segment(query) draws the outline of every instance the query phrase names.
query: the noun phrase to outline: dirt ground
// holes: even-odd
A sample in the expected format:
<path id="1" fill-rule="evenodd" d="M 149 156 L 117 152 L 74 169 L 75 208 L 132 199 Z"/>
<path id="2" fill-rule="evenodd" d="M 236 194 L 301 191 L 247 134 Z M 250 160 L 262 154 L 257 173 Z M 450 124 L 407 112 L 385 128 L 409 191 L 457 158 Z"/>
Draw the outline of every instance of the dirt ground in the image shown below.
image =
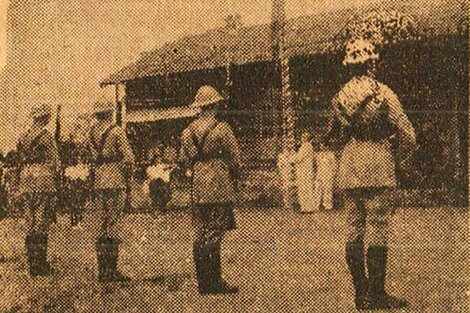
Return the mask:
<path id="1" fill-rule="evenodd" d="M 71 229 L 68 215 L 60 215 L 58 224 L 52 226 L 49 256 L 58 272 L 51 278 L 29 278 L 23 244 L 25 233 L 23 219 L 8 218 L 0 222 L 0 285 L 0 312 L 254 312 L 353 312 L 352 287 L 344 259 L 345 215 L 344 211 L 324 212 L 306 215 L 283 210 L 263 210 L 246 209 L 237 212 L 238 228 L 227 236 L 223 245 L 224 276 L 228 281 L 241 287 L 239 294 L 230 296 L 201 296 L 197 295 L 191 253 L 191 226 L 188 212 L 180 211 L 158 216 L 146 214 L 128 214 L 122 222 L 123 243 L 120 259 L 120 269 L 133 278 L 131 284 L 98 285 L 94 246 L 97 224 L 97 212 L 87 211 L 82 230 Z M 411 305 L 405 312 L 467 312 L 469 291 L 468 259 L 469 255 L 468 228 L 468 212 L 452 208 L 435 208 L 429 209 L 411 208 L 398 210 L 393 219 L 387 287 L 393 293 L 407 299 Z"/>

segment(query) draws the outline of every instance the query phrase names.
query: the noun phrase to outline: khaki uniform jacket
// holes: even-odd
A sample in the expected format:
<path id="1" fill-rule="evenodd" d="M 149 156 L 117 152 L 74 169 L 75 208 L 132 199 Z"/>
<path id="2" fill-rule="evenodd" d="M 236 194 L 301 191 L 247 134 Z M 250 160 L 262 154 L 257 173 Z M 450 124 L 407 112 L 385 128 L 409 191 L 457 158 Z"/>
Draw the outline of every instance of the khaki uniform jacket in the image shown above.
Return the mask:
<path id="1" fill-rule="evenodd" d="M 192 169 L 192 200 L 194 205 L 228 204 L 232 204 L 235 200 L 236 195 L 235 180 L 237 179 L 240 165 L 240 153 L 238 144 L 231 128 L 227 123 L 218 121 L 214 118 L 199 118 L 190 124 L 183 132 L 181 142 L 181 149 L 180 160 L 189 165 Z"/>
<path id="2" fill-rule="evenodd" d="M 94 189 L 102 190 L 105 189 L 125 189 L 128 181 L 132 172 L 132 167 L 135 161 L 133 152 L 130 146 L 124 130 L 121 127 L 107 123 L 99 123 L 93 126 L 90 135 L 90 144 L 89 144 L 94 171 Z"/>
<path id="3" fill-rule="evenodd" d="M 368 76 L 352 78 L 334 97 L 332 101 L 333 112 L 343 128 L 350 126 L 349 122 L 345 116 L 350 115 L 357 109 L 361 102 L 368 102 L 363 113 L 363 120 L 368 121 L 374 120 L 374 108 L 386 108 L 388 124 L 394 133 L 390 136 L 378 141 L 354 139 L 354 133 L 341 152 L 338 171 L 338 188 L 343 189 L 378 187 L 396 187 L 395 169 L 396 157 L 393 152 L 390 139 L 393 135 L 398 138 L 400 153 L 411 154 L 415 148 L 416 140 L 414 128 L 406 115 L 396 94 L 387 86 Z"/>
<path id="4" fill-rule="evenodd" d="M 56 193 L 60 167 L 60 162 L 57 145 L 52 135 L 47 129 L 34 126 L 20 137 L 17 147 L 19 158 L 19 193 Z"/>

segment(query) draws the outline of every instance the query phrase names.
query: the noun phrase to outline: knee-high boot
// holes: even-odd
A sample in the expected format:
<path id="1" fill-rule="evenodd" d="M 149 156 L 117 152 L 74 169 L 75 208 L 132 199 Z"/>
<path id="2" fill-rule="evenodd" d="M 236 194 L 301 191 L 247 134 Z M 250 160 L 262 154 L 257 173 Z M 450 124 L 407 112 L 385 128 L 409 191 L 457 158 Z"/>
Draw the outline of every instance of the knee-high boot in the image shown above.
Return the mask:
<path id="1" fill-rule="evenodd" d="M 39 267 L 39 275 L 42 276 L 46 276 L 51 275 L 53 271 L 51 267 L 49 262 L 47 261 L 48 239 L 48 235 L 46 234 L 39 234 L 38 237 L 38 241 L 39 243 L 37 249 L 38 247 Z"/>
<path id="2" fill-rule="evenodd" d="M 221 276 L 220 246 L 220 244 L 205 244 L 195 243 L 193 247 L 193 252 L 198 283 L 198 289 L 200 294 L 230 294 L 238 292 L 238 288 L 229 286 L 228 284 L 224 282 Z"/>
<path id="3" fill-rule="evenodd" d="M 230 286 L 223 280 L 222 276 L 221 253 L 221 243 L 219 242 L 212 247 L 213 266 L 214 270 L 213 270 L 216 283 L 218 287 L 219 293 L 223 293 L 227 294 L 236 293 L 238 292 L 238 287 L 234 287 Z"/>
<path id="4" fill-rule="evenodd" d="M 26 244 L 30 275 L 33 277 L 40 276 L 47 276 L 52 274 L 52 269 L 49 262 L 47 260 L 47 252 L 48 238 L 47 234 L 31 234 L 26 237 Z"/>
<path id="5" fill-rule="evenodd" d="M 403 308 L 407 306 L 406 301 L 387 294 L 385 290 L 386 262 L 387 263 L 388 248 L 384 246 L 372 246 L 368 248 L 367 262 L 369 277 L 369 289 L 370 309 L 374 310 L 383 309 Z"/>
<path id="6" fill-rule="evenodd" d="M 196 275 L 199 293 L 203 294 L 207 292 L 205 292 L 208 288 L 208 279 L 206 278 L 207 274 L 206 266 L 207 268 L 207 257 L 204 256 L 203 249 L 203 245 L 198 242 L 193 242 L 193 258 L 195 266 Z"/>
<path id="7" fill-rule="evenodd" d="M 107 237 L 99 237 L 96 243 L 97 258 L 98 266 L 98 278 L 100 282 L 104 282 L 109 281 L 111 276 L 110 273 L 110 265 L 111 261 L 110 258 L 111 254 L 110 250 L 111 244 L 111 239 Z"/>
<path id="8" fill-rule="evenodd" d="M 118 267 L 119 247 L 119 241 L 117 238 L 113 238 L 112 240 L 111 261 L 111 266 L 112 280 L 115 281 L 122 281 L 122 282 L 126 281 L 130 281 L 129 277 L 122 274 L 118 271 Z"/>
<path id="9" fill-rule="evenodd" d="M 37 237 L 33 234 L 29 234 L 28 236 L 27 234 L 25 241 L 27 257 L 28 258 L 29 270 L 30 276 L 34 277 L 39 275 L 39 267 L 38 263 L 39 261 L 37 245 L 38 245 L 37 241 Z"/>
<path id="10" fill-rule="evenodd" d="M 356 309 L 361 310 L 367 309 L 368 305 L 367 299 L 368 289 L 368 281 L 366 276 L 365 267 L 365 260 L 363 240 L 362 238 L 359 238 L 354 241 L 346 243 L 346 259 L 352 278 L 355 290 L 355 301 Z"/>
<path id="11" fill-rule="evenodd" d="M 97 257 L 99 274 L 98 277 L 100 282 L 109 282 L 124 281 L 128 281 L 131 279 L 126 276 L 121 274 L 117 269 L 119 250 L 119 244 L 118 239 L 109 237 L 102 237 L 98 239 L 96 246 L 97 246 Z"/>

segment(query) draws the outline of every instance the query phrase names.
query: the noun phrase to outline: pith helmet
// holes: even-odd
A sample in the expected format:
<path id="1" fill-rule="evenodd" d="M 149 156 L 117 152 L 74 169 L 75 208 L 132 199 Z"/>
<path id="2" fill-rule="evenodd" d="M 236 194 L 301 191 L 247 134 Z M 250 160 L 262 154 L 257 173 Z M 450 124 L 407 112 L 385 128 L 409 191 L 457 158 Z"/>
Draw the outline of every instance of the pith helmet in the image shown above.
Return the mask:
<path id="1" fill-rule="evenodd" d="M 379 60 L 379 55 L 374 45 L 370 41 L 363 39 L 356 39 L 347 43 L 346 48 L 346 55 L 343 61 L 343 65 L 354 64 L 362 64 L 369 60 Z"/>
<path id="2" fill-rule="evenodd" d="M 50 115 L 51 115 L 52 111 L 51 106 L 47 104 L 43 104 L 33 107 L 32 111 L 31 112 L 31 116 L 35 119 Z"/>
<path id="3" fill-rule="evenodd" d="M 219 93 L 216 89 L 211 86 L 207 85 L 200 87 L 195 97 L 194 102 L 189 106 L 194 107 L 199 107 L 201 108 L 209 105 L 217 103 L 225 99 L 219 94 Z"/>
<path id="4" fill-rule="evenodd" d="M 102 113 L 109 113 L 114 111 L 114 103 L 110 101 L 96 101 L 94 105 L 94 112 L 95 114 Z"/>

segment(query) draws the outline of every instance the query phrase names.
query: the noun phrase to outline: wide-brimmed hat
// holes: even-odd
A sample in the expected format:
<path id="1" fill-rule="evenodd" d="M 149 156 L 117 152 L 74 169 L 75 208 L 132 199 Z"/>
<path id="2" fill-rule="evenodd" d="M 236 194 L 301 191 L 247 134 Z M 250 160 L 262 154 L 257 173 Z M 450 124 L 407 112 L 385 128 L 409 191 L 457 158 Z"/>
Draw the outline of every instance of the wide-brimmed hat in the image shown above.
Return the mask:
<path id="1" fill-rule="evenodd" d="M 95 114 L 104 113 L 109 113 L 114 112 L 115 106 L 113 102 L 111 101 L 96 101 L 94 105 L 93 110 Z"/>
<path id="2" fill-rule="evenodd" d="M 355 39 L 347 43 L 346 48 L 346 53 L 345 57 L 343 61 L 343 65 L 354 64 L 362 64 L 370 60 L 379 60 L 379 54 L 376 48 L 370 41 L 363 39 Z"/>
<path id="3" fill-rule="evenodd" d="M 52 113 L 52 109 L 50 105 L 48 104 L 40 104 L 40 105 L 33 107 L 31 111 L 31 117 L 35 119 L 47 116 L 50 116 Z"/>
<path id="4" fill-rule="evenodd" d="M 207 85 L 200 87 L 197 93 L 193 102 L 190 106 L 193 107 L 198 107 L 200 108 L 219 103 L 220 102 L 224 100 L 224 99 L 219 93 L 216 89 L 211 86 Z"/>

